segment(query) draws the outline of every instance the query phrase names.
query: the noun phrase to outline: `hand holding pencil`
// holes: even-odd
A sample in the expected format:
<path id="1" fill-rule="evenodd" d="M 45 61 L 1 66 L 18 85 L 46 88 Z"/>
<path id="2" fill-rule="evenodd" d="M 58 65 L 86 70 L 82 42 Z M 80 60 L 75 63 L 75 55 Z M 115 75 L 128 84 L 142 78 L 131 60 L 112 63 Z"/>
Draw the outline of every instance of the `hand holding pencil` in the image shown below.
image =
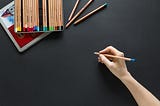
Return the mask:
<path id="1" fill-rule="evenodd" d="M 105 49 L 98 52 L 98 62 L 100 62 L 106 65 L 111 72 L 118 78 L 120 79 L 126 75 L 130 74 L 129 73 L 126 66 L 125 59 L 122 58 L 124 58 L 124 54 L 123 53 L 119 51 L 115 48 L 111 46 L 107 47 Z M 109 54 L 109 56 L 105 56 L 104 54 Z M 118 58 L 119 57 L 121 58 Z"/>

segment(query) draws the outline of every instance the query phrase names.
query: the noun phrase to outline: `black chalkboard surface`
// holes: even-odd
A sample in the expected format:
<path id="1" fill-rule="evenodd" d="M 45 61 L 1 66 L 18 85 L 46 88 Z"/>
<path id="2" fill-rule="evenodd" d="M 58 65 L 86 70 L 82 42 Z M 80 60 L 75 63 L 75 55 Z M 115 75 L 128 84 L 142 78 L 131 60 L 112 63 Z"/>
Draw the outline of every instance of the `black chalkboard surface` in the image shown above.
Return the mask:
<path id="1" fill-rule="evenodd" d="M 159 68 L 160 64 L 159 59 L 160 49 L 159 45 L 160 33 L 160 10 L 159 8 L 160 0 L 142 0 L 138 1 L 134 0 L 109 0 L 109 7 L 103 10 L 76 26 L 72 26 L 60 33 L 53 33 L 36 45 L 25 52 L 21 54 L 17 52 L 12 43 L 6 34 L 2 27 L 0 27 L 0 94 L 0 105 L 3 106 L 133 106 L 137 105 L 134 99 L 126 88 L 117 78 L 113 76 L 105 66 L 97 62 L 97 58 L 93 53 L 106 47 L 107 46 L 111 45 L 124 52 L 126 56 L 133 57 L 138 60 L 134 63 L 127 62 L 128 69 L 132 75 L 158 98 L 160 98 L 160 88 L 159 84 L 160 78 L 160 73 Z M 64 0 L 64 10 L 65 24 L 76 1 L 77 0 Z M 107 1 L 104 0 L 95 0 L 89 7 L 80 17 Z M 0 6 L 1 8 L 8 4 L 12 0 L 2 0 Z M 77 11 L 86 3 L 85 0 L 81 0 Z"/>

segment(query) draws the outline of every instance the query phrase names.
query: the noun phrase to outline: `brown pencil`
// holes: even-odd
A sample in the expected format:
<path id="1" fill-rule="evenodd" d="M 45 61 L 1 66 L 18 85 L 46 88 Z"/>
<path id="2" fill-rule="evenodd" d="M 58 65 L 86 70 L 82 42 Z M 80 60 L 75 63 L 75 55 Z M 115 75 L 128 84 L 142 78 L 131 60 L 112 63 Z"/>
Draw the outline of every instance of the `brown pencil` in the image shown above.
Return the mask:
<path id="1" fill-rule="evenodd" d="M 73 16 L 73 15 L 75 12 L 76 8 L 77 8 L 80 1 L 81 0 L 77 0 L 73 9 L 69 17 L 68 21 L 70 21 Z"/>
<path id="2" fill-rule="evenodd" d="M 93 1 L 94 0 L 89 0 L 88 4 L 87 2 L 86 4 L 74 17 L 66 24 L 66 28 L 68 28 L 69 24 L 70 26 L 72 22 L 85 10 Z"/>

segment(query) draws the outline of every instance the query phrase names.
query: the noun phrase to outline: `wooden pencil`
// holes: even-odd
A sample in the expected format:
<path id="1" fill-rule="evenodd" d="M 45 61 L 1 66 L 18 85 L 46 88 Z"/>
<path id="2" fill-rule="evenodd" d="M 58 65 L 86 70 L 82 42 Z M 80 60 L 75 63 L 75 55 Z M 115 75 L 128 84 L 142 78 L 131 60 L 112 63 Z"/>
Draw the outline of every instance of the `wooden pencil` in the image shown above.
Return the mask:
<path id="1" fill-rule="evenodd" d="M 25 33 L 26 20 L 26 13 L 25 11 L 26 9 L 25 10 L 26 0 L 23 0 L 23 30 Z"/>
<path id="2" fill-rule="evenodd" d="M 57 3 L 57 30 L 59 30 L 60 19 L 59 15 L 60 11 L 60 5 L 59 7 L 60 2 L 59 4 L 60 0 L 58 0 Z"/>
<path id="3" fill-rule="evenodd" d="M 56 8 L 57 10 L 57 6 L 56 2 L 57 4 L 56 0 L 54 0 L 54 29 L 57 30 L 57 13 Z"/>
<path id="4" fill-rule="evenodd" d="M 80 1 L 81 0 L 77 0 L 73 9 L 69 17 L 68 21 L 70 21 L 73 16 L 73 15 L 75 12 L 75 11 L 77 8 Z"/>
<path id="5" fill-rule="evenodd" d="M 34 0 L 29 1 L 31 2 L 30 5 L 31 3 L 31 8 L 30 12 L 31 10 L 30 15 L 31 15 L 30 18 L 31 18 L 30 21 L 31 19 L 30 23 L 31 21 L 30 26 L 30 32 L 33 32 L 33 10 L 34 6 L 33 8 L 33 2 Z"/>
<path id="6" fill-rule="evenodd" d="M 54 20 L 54 2 L 56 1 L 52 0 L 50 1 L 51 7 L 50 8 L 51 12 L 50 10 L 51 17 L 50 21 L 51 25 L 50 27 L 50 31 L 52 31 L 54 26 L 53 24 Z"/>
<path id="7" fill-rule="evenodd" d="M 17 13 L 18 15 L 17 11 L 18 13 L 17 8 L 17 0 L 15 0 L 15 17 L 14 18 L 15 24 L 14 28 L 15 26 L 15 32 L 17 32 L 17 15 L 18 17 Z"/>
<path id="8" fill-rule="evenodd" d="M 21 0 L 17 0 L 17 6 L 16 4 L 17 8 L 17 32 L 20 32 L 21 30 Z"/>
<path id="9" fill-rule="evenodd" d="M 51 21 L 52 25 L 52 30 L 56 30 L 56 25 L 55 27 L 56 23 L 55 24 L 56 20 L 55 22 L 56 18 L 56 1 L 58 0 L 52 0 L 52 9 L 51 7 L 52 11 L 51 10 L 52 17 Z"/>
<path id="10" fill-rule="evenodd" d="M 43 9 L 42 7 L 43 13 L 43 31 L 47 31 L 47 13 L 46 4 L 46 0 L 43 0 Z"/>
<path id="11" fill-rule="evenodd" d="M 48 0 L 49 13 L 48 16 L 49 14 L 49 31 L 51 31 L 51 5 L 50 1 L 52 0 Z"/>
<path id="12" fill-rule="evenodd" d="M 86 15 L 78 20 L 74 23 L 75 25 L 81 22 L 86 19 L 90 16 L 94 14 L 103 8 L 107 6 L 107 3 L 104 4 L 91 12 Z"/>
<path id="13" fill-rule="evenodd" d="M 37 28 L 36 26 L 37 31 L 40 31 L 39 20 L 40 20 L 39 17 L 39 0 L 36 0 L 36 14 L 37 24 Z"/>
<path id="14" fill-rule="evenodd" d="M 22 29 L 22 25 L 21 16 L 22 18 L 21 11 L 21 0 L 19 0 L 19 31 L 22 31 L 21 27 Z"/>
<path id="15" fill-rule="evenodd" d="M 32 0 L 32 32 L 36 30 L 34 29 L 35 27 L 35 0 Z"/>
<path id="16" fill-rule="evenodd" d="M 28 26 L 27 31 L 30 32 L 31 22 L 31 0 L 28 0 L 28 24 L 27 22 Z"/>
<path id="17" fill-rule="evenodd" d="M 69 24 L 70 26 L 72 22 L 85 10 L 93 1 L 94 0 L 89 0 L 89 2 L 87 2 L 85 6 L 72 18 L 66 25 L 66 28 L 68 28 Z"/>
<path id="18" fill-rule="evenodd" d="M 62 0 L 15 0 L 15 32 L 25 32 L 42 31 L 53 31 L 54 29 L 59 30 L 60 30 L 62 25 L 63 25 L 62 12 Z M 42 8 L 42 13 L 41 15 L 41 10 L 38 9 L 41 8 Z M 41 30 L 41 26 L 43 26 L 42 28 Z M 41 4 L 42 1 L 42 6 Z"/>
<path id="19" fill-rule="evenodd" d="M 63 29 L 63 0 L 60 0 L 60 25 L 62 31 Z"/>
<path id="20" fill-rule="evenodd" d="M 55 3 L 55 7 L 56 19 L 56 24 L 55 27 L 56 25 L 56 30 L 58 30 L 58 2 L 60 0 L 57 1 L 58 0 L 54 0 L 56 1 Z"/>
<path id="21" fill-rule="evenodd" d="M 101 54 L 103 55 L 106 57 L 113 58 L 120 59 L 128 61 L 135 62 L 135 59 L 124 57 L 118 56 L 107 54 Z M 94 52 L 94 54 L 99 55 L 100 55 L 100 53 L 96 52 Z"/>
<path id="22" fill-rule="evenodd" d="M 17 32 L 19 32 L 19 23 L 20 25 L 19 18 L 19 7 L 20 9 L 19 4 L 19 0 L 17 0 Z"/>

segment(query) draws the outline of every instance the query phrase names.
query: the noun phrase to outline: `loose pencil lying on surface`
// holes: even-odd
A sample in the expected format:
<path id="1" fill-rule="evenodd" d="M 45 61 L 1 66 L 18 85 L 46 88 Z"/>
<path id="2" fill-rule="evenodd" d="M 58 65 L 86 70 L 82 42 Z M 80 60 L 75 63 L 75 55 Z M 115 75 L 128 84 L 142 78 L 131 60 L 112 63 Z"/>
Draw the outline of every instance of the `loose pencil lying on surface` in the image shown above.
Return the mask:
<path id="1" fill-rule="evenodd" d="M 70 21 L 78 5 L 80 0 L 77 0 L 77 1 L 69 17 L 68 21 Z"/>
<path id="2" fill-rule="evenodd" d="M 137 60 L 130 58 L 124 57 L 111 55 L 109 54 L 102 54 L 106 57 L 114 58 L 121 59 L 128 61 L 135 62 Z M 101 54 L 97 52 L 93 52 L 95 53 L 94 54 L 99 55 Z"/>
<path id="3" fill-rule="evenodd" d="M 72 18 L 66 25 L 66 28 L 68 28 L 69 24 L 70 26 L 72 22 L 85 10 L 93 1 L 94 0 L 89 0 L 89 2 L 87 2 L 85 6 Z"/>
<path id="4" fill-rule="evenodd" d="M 74 24 L 75 25 L 86 19 L 90 16 L 94 14 L 100 10 L 106 7 L 107 7 L 108 4 L 106 3 L 96 9 L 89 13 L 83 17 L 77 20 Z"/>

